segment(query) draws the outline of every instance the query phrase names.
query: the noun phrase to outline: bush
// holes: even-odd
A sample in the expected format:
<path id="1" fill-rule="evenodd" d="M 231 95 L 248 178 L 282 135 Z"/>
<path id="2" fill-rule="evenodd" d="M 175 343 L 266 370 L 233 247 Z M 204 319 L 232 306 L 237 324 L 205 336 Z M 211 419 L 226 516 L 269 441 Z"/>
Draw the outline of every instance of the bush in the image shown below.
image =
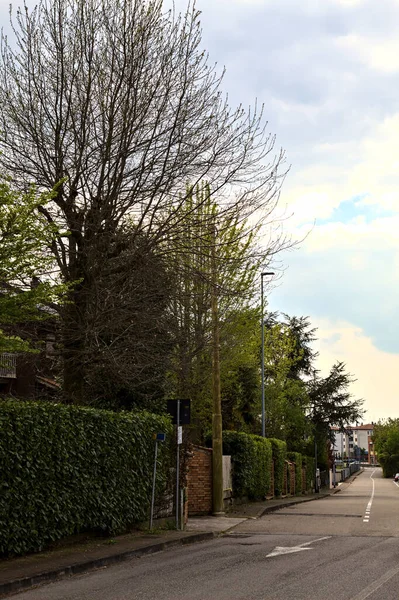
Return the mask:
<path id="1" fill-rule="evenodd" d="M 264 498 L 269 491 L 271 479 L 272 451 L 270 441 L 262 437 L 254 435 L 231 431 L 225 431 L 223 434 L 223 455 L 231 455 L 232 459 L 232 467 L 233 491 L 234 497 L 247 497 L 251 499 L 255 499 Z"/>
<path id="2" fill-rule="evenodd" d="M 280 496 L 283 492 L 284 484 L 284 475 L 285 461 L 287 457 L 286 443 L 281 440 L 273 438 L 269 440 L 272 446 L 272 454 L 274 462 L 274 492 L 276 496 Z"/>
<path id="3" fill-rule="evenodd" d="M 295 494 L 298 495 L 302 493 L 302 457 L 301 453 L 295 452 L 287 452 L 287 456 L 289 460 L 295 463 Z"/>
<path id="4" fill-rule="evenodd" d="M 154 450 L 153 433 L 160 430 L 171 434 L 171 426 L 168 419 L 148 413 L 115 413 L 87 408 L 41 403 L 7 400 L 0 403 L 0 554 L 5 555 L 39 551 L 50 542 L 78 532 L 98 529 L 109 534 L 121 533 L 130 525 L 144 520 L 148 513 L 151 491 Z M 161 445 L 158 487 L 162 488 L 166 480 L 170 448 Z"/>
<path id="5" fill-rule="evenodd" d="M 308 491 L 312 489 L 314 483 L 315 475 L 315 461 L 314 457 L 304 456 L 303 457 L 303 465 L 305 466 L 306 470 L 306 490 Z"/>

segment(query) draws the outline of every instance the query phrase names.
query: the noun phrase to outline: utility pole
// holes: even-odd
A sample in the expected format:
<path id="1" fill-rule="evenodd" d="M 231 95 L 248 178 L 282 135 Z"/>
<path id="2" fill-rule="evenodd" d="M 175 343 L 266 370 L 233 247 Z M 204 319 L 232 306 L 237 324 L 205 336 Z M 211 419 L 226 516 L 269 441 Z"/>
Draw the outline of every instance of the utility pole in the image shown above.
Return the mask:
<path id="1" fill-rule="evenodd" d="M 213 363 L 212 373 L 213 395 L 212 436 L 212 446 L 213 450 L 212 454 L 213 496 L 213 515 L 216 516 L 224 515 L 223 482 L 223 453 L 222 430 L 221 396 L 220 389 L 220 357 L 219 352 L 220 340 L 218 306 L 217 285 L 216 236 L 216 227 L 213 223 L 211 238 L 211 254 L 212 288 L 211 297 L 212 327 Z"/>
<path id="2" fill-rule="evenodd" d="M 273 276 L 275 272 L 262 272 L 261 275 L 261 338 L 262 342 L 261 359 L 261 388 L 262 392 L 261 399 L 261 409 L 262 431 L 262 437 L 266 437 L 265 426 L 265 393 L 264 360 L 264 289 L 263 276 Z"/>

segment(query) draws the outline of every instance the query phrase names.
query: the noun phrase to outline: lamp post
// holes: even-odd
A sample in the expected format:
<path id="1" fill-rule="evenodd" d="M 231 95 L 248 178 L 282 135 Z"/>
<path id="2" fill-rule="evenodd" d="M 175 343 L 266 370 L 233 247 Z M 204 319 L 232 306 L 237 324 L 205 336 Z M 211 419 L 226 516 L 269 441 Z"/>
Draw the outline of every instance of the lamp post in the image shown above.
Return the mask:
<path id="1" fill-rule="evenodd" d="M 263 276 L 273 276 L 275 272 L 261 272 L 261 316 L 262 322 L 261 326 L 262 332 L 262 360 L 261 373 L 262 397 L 262 406 L 261 410 L 262 414 L 262 437 L 265 437 L 265 393 L 264 370 L 264 293 Z"/>

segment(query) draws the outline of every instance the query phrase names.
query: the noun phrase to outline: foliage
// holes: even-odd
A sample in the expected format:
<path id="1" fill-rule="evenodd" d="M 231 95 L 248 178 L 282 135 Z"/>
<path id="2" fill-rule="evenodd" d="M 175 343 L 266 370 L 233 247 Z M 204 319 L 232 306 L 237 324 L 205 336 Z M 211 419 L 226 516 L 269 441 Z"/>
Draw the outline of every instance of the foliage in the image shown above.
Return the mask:
<path id="1" fill-rule="evenodd" d="M 302 466 L 303 458 L 301 453 L 297 452 L 287 452 L 287 459 L 295 463 L 295 494 L 298 495 L 302 493 Z"/>
<path id="2" fill-rule="evenodd" d="M 305 466 L 306 472 L 306 489 L 307 491 L 311 490 L 315 480 L 315 460 L 313 457 L 309 456 L 303 456 L 303 465 Z"/>
<path id="3" fill-rule="evenodd" d="M 220 333 L 221 387 L 223 420 L 225 428 L 237 427 L 250 430 L 259 413 L 258 373 L 259 321 L 258 311 L 250 308 L 261 255 L 258 251 L 256 243 L 256 230 L 249 231 L 247 224 L 238 213 L 225 214 L 212 197 L 209 185 L 205 183 L 194 188 L 188 188 L 182 210 L 176 216 L 184 222 L 185 228 L 176 239 L 172 234 L 166 245 L 168 256 L 173 258 L 171 268 L 175 275 L 175 293 L 172 299 L 173 330 L 176 341 L 170 380 L 172 395 L 192 397 L 193 403 L 193 415 L 197 430 L 209 426 L 211 419 L 211 395 L 212 363 L 210 353 L 212 345 L 212 321 L 211 300 L 213 292 L 217 296 Z M 213 270 L 217 273 L 216 289 L 213 280 Z M 216 264 L 212 267 L 213 248 Z"/>
<path id="4" fill-rule="evenodd" d="M 0 183 L 0 322 L 6 331 L 0 331 L 0 352 L 24 352 L 33 350 L 28 339 L 22 339 L 17 334 L 19 325 L 55 317 L 55 311 L 49 307 L 55 302 L 60 303 L 67 290 L 66 286 L 54 282 L 49 278 L 54 267 L 54 258 L 49 251 L 59 232 L 55 226 L 47 221 L 39 211 L 40 207 L 49 202 L 54 194 L 37 194 L 35 188 L 31 186 L 27 193 L 21 194 L 16 192 L 9 181 L 3 178 Z"/>
<path id="5" fill-rule="evenodd" d="M 164 257 L 152 247 L 151 241 L 143 235 L 137 235 L 134 228 L 125 226 L 107 239 L 107 247 L 98 248 L 93 240 L 93 255 L 90 260 L 91 266 L 90 277 L 93 284 L 86 287 L 85 292 L 79 290 L 79 296 L 85 299 L 85 319 L 78 313 L 75 318 L 80 322 L 80 331 L 84 334 L 85 342 L 81 358 L 84 362 L 84 376 L 81 380 L 82 403 L 100 408 L 117 410 L 146 409 L 156 413 L 164 410 L 164 386 L 165 374 L 170 364 L 170 355 L 172 346 L 169 308 L 173 282 L 168 273 L 168 266 Z M 75 351 L 65 354 L 64 358 L 67 368 L 75 363 Z M 73 344 L 76 335 L 65 327 L 64 342 Z M 68 322 L 72 312 L 76 313 L 77 302 L 67 306 Z M 100 247 L 105 241 L 100 238 L 97 242 Z M 102 257 L 103 262 L 99 263 L 96 255 Z"/>
<path id="6" fill-rule="evenodd" d="M 350 423 L 361 420 L 363 413 L 362 406 L 364 401 L 360 399 L 354 399 L 350 391 L 350 385 L 355 381 L 352 375 L 346 372 L 346 365 L 342 362 L 338 361 L 331 369 L 327 377 L 323 378 L 315 371 L 313 378 L 307 384 L 308 391 L 312 414 L 312 419 L 315 425 L 321 427 L 324 425 L 326 427 L 337 426 L 343 429 Z"/>
<path id="7" fill-rule="evenodd" d="M 261 411 L 260 400 L 261 400 L 259 374 L 259 348 L 260 344 L 259 327 L 259 312 L 255 309 L 242 307 L 240 310 L 232 311 L 227 315 L 223 323 L 221 334 L 221 385 L 223 422 L 224 428 L 256 434 L 260 432 L 261 426 L 259 416 Z"/>
<path id="8" fill-rule="evenodd" d="M 285 463 L 287 456 L 286 443 L 281 440 L 273 438 L 269 440 L 271 444 L 272 448 L 272 454 L 274 462 L 274 491 L 276 496 L 280 496 L 283 492 L 284 486 L 284 475 Z"/>
<path id="9" fill-rule="evenodd" d="M 375 451 L 377 455 L 378 460 L 382 467 L 384 477 L 393 477 L 399 470 L 399 419 L 389 419 L 385 421 L 381 421 L 374 426 L 373 438 Z"/>
<path id="10" fill-rule="evenodd" d="M 266 428 L 268 436 L 286 440 L 288 449 L 302 451 L 305 436 L 309 433 L 309 427 L 306 418 L 306 409 L 308 405 L 308 397 L 305 384 L 295 373 L 299 373 L 299 365 L 302 361 L 304 352 L 297 340 L 297 333 L 292 331 L 289 322 L 277 322 L 277 315 L 273 313 L 266 318 L 265 336 L 265 404 Z"/>
<path id="11" fill-rule="evenodd" d="M 121 533 L 131 524 L 144 520 L 149 509 L 154 451 L 153 433 L 164 430 L 171 441 L 171 426 L 167 419 L 147 413 L 120 413 L 50 404 L 7 400 L 0 403 L 0 460 L 2 466 L 0 476 L 0 551 L 1 555 L 18 554 L 41 550 L 50 542 L 81 531 L 98 530 L 111 534 Z M 161 445 L 159 459 L 159 493 L 168 477 L 168 445 Z"/>
<path id="12" fill-rule="evenodd" d="M 277 202 L 284 173 L 284 152 L 274 152 L 275 138 L 267 133 L 263 110 L 236 108 L 231 109 L 221 93 L 222 78 L 208 62 L 207 54 L 202 48 L 199 12 L 191 1 L 185 14 L 164 10 L 162 0 L 130 2 L 117 0 L 41 0 L 35 8 L 18 10 L 13 25 L 14 40 L 11 44 L 3 35 L 0 60 L 0 165 L 23 187 L 32 180 L 40 189 L 51 190 L 58 181 L 63 181 L 52 201 L 41 210 L 49 219 L 70 230 L 69 238 L 59 234 L 52 250 L 65 281 L 81 281 L 70 297 L 70 310 L 63 311 L 65 364 L 64 386 L 72 402 L 84 403 L 88 364 L 86 336 L 98 274 L 109 259 L 108 249 L 128 218 L 133 219 L 135 234 L 151 240 L 152 248 L 165 250 L 167 240 L 178 240 L 187 228 L 184 212 L 186 183 L 207 180 L 213 192 L 220 198 L 223 214 L 254 222 L 272 214 Z M 277 225 L 277 236 L 268 251 L 275 252 L 286 245 Z M 192 246 L 181 248 L 186 256 L 191 254 Z"/>
<path id="13" fill-rule="evenodd" d="M 343 429 L 350 423 L 361 419 L 363 401 L 352 397 L 350 386 L 355 380 L 346 370 L 346 366 L 341 362 L 335 363 L 326 377 L 321 377 L 314 364 L 318 355 L 311 346 L 316 339 L 316 329 L 311 326 L 308 317 L 290 317 L 284 314 L 281 321 L 277 313 L 272 313 L 267 316 L 265 338 L 265 397 L 267 433 L 287 442 L 288 450 L 309 454 L 314 454 L 314 441 L 317 443 L 319 465 L 326 468 L 328 464 L 328 448 L 332 425 Z"/>
<path id="14" fill-rule="evenodd" d="M 269 493 L 271 482 L 270 478 L 271 474 L 272 454 L 272 450 L 270 441 L 262 437 L 240 432 L 228 431 L 223 431 L 223 454 L 232 456 L 233 480 L 233 492 L 235 497 L 247 497 L 251 499 L 262 499 Z"/>

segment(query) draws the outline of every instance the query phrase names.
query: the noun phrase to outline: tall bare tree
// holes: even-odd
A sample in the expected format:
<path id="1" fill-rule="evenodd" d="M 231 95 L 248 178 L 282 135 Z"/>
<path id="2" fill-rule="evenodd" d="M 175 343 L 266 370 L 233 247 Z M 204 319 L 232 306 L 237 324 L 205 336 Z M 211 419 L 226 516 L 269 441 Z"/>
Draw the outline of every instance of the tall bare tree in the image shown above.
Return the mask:
<path id="1" fill-rule="evenodd" d="M 156 245 L 169 236 L 178 236 L 185 223 L 180 211 L 186 199 L 181 193 L 188 181 L 194 184 L 205 178 L 219 199 L 223 211 L 239 208 L 243 219 L 260 210 L 266 219 L 276 205 L 282 177 L 283 152 L 274 152 L 275 138 L 267 133 L 262 110 L 230 109 L 220 90 L 222 80 L 201 47 L 200 15 L 192 3 L 183 15 L 163 11 L 162 0 L 41 0 L 34 10 L 19 9 L 12 21 L 16 41 L 11 44 L 2 37 L 0 78 L 0 164 L 22 188 L 33 180 L 43 190 L 53 189 L 56 183 L 62 181 L 50 206 L 43 206 L 42 211 L 49 221 L 64 224 L 71 234 L 53 243 L 53 250 L 65 281 L 79 281 L 63 313 L 65 336 L 65 387 L 72 401 L 82 401 L 86 379 L 82 357 L 86 343 L 84 333 L 90 309 L 91 295 L 119 228 L 128 215 L 135 220 L 135 235 L 144 234 Z"/>

